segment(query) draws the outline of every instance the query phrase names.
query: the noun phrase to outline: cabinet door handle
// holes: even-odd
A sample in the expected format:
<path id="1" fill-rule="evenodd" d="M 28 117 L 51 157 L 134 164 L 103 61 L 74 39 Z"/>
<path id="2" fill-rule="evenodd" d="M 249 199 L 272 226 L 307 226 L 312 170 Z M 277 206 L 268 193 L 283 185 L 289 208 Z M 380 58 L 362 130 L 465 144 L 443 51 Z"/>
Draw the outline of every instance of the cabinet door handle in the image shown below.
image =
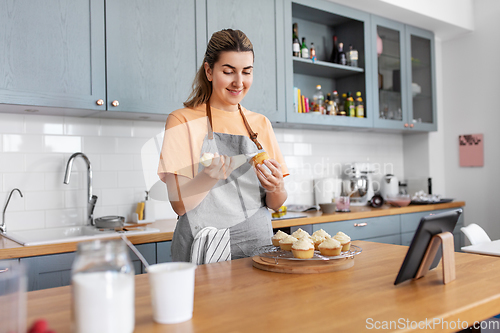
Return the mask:
<path id="1" fill-rule="evenodd" d="M 354 223 L 354 227 L 362 227 L 367 226 L 367 223 Z"/>
<path id="2" fill-rule="evenodd" d="M 410 124 L 410 128 L 413 128 L 414 126 L 414 124 Z"/>
<path id="3" fill-rule="evenodd" d="M 408 123 L 405 123 L 404 126 L 406 129 L 408 127 Z"/>
<path id="4" fill-rule="evenodd" d="M 96 104 L 100 106 L 102 106 L 104 103 L 103 99 L 100 99 L 96 101 Z"/>
<path id="5" fill-rule="evenodd" d="M 115 101 L 112 101 L 111 105 L 114 107 L 120 106 L 119 105 L 119 101 L 117 100 L 113 100 Z"/>

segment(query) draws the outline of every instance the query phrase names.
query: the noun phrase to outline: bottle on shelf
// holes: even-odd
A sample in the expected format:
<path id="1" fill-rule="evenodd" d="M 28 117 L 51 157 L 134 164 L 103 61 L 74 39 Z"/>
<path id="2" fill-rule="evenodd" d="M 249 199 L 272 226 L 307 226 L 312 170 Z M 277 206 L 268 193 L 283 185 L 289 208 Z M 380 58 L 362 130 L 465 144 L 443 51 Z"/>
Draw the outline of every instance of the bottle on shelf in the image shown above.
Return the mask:
<path id="1" fill-rule="evenodd" d="M 321 90 L 321 85 L 317 85 L 315 94 L 313 96 L 314 110 L 312 111 L 317 112 L 318 112 L 322 114 L 325 114 L 324 101 L 324 95 L 322 91 Z"/>
<path id="2" fill-rule="evenodd" d="M 340 99 L 337 91 L 336 90 L 332 92 L 334 93 L 333 94 L 332 98 L 333 106 L 332 115 L 340 115 L 339 113 Z"/>
<path id="3" fill-rule="evenodd" d="M 334 63 L 338 63 L 338 52 L 337 37 L 335 34 L 333 37 L 333 45 L 332 52 L 330 58 L 330 62 Z"/>
<path id="4" fill-rule="evenodd" d="M 309 49 L 308 49 L 306 44 L 305 37 L 302 38 L 301 53 L 301 57 L 304 58 L 309 58 Z"/>
<path id="5" fill-rule="evenodd" d="M 338 54 L 338 64 L 345 65 L 347 65 L 347 60 L 346 55 L 343 49 L 343 43 L 339 43 Z"/>
<path id="6" fill-rule="evenodd" d="M 295 23 L 293 25 L 293 56 L 298 57 L 300 57 L 301 45 L 298 36 L 298 25 L 299 24 Z"/>
<path id="7" fill-rule="evenodd" d="M 345 93 L 342 94 L 342 99 L 338 105 L 339 109 L 338 115 L 343 116 L 347 116 L 347 113 L 345 107 L 345 102 L 347 98 L 347 94 Z"/>
<path id="8" fill-rule="evenodd" d="M 353 48 L 352 44 L 349 45 L 348 58 L 347 56 L 349 66 L 358 67 L 358 52 L 357 50 Z"/>
<path id="9" fill-rule="evenodd" d="M 356 116 L 355 111 L 354 99 L 353 98 L 351 92 L 348 92 L 345 101 L 345 106 L 344 106 L 346 113 L 346 115 L 350 117 L 354 117 Z"/>
<path id="10" fill-rule="evenodd" d="M 359 90 L 356 94 L 355 106 L 356 112 L 356 117 L 360 118 L 364 118 L 365 117 L 363 100 L 362 101 L 361 93 Z"/>
<path id="11" fill-rule="evenodd" d="M 331 94 L 329 93 L 328 92 L 326 97 L 325 104 L 325 114 L 327 115 L 331 115 L 332 109 L 332 104 L 333 104 L 331 100 Z"/>
<path id="12" fill-rule="evenodd" d="M 316 53 L 315 49 L 314 44 L 315 43 L 311 42 L 310 53 L 310 57 L 313 63 L 314 62 L 317 60 L 316 57 Z"/>

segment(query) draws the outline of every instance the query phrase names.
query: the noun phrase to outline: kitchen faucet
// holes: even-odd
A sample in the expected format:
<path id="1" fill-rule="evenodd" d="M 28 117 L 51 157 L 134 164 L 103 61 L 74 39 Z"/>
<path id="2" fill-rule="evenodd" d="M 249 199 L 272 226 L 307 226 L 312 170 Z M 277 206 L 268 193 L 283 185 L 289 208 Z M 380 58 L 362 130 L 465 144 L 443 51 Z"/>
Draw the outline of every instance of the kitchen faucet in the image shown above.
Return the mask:
<path id="1" fill-rule="evenodd" d="M 98 196 L 92 195 L 92 169 L 90 161 L 86 155 L 82 152 L 78 152 L 71 155 L 67 163 L 65 175 L 64 180 L 64 184 L 69 184 L 72 167 L 74 159 L 79 156 L 83 158 L 87 165 L 87 187 L 88 191 L 87 200 L 87 204 L 88 224 L 94 226 L 93 213 Z"/>
<path id="2" fill-rule="evenodd" d="M 10 193 L 9 195 L 3 211 L 2 219 L 2 223 L 0 226 L 0 230 L 2 233 L 6 233 L 7 231 L 5 216 L 5 213 L 8 205 L 10 201 L 12 195 L 15 191 L 19 192 L 20 196 L 23 197 L 23 195 L 21 191 L 17 188 L 14 188 Z"/>

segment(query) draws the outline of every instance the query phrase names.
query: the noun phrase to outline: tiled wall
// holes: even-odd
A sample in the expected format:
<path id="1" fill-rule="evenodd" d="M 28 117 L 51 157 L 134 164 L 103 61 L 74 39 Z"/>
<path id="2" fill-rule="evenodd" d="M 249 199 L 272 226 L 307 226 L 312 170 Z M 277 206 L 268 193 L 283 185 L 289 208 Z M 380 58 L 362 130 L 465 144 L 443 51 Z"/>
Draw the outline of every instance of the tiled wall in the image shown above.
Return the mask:
<path id="1" fill-rule="evenodd" d="M 94 216 L 115 215 L 130 216 L 135 210 L 136 203 L 143 200 L 146 188 L 140 154 L 142 146 L 152 137 L 163 131 L 165 124 L 158 122 L 11 114 L 0 114 L 0 200 L 2 211 L 9 192 L 17 186 L 25 195 L 21 199 L 17 193 L 13 195 L 6 214 L 8 230 L 43 228 L 80 224 L 86 222 L 86 197 L 87 191 L 86 166 L 82 159 L 76 158 L 69 186 L 63 183 L 66 162 L 73 152 L 83 151 L 92 162 L 94 193 L 99 197 Z M 312 179 L 328 176 L 339 176 L 340 164 L 344 168 L 346 163 L 368 161 L 382 164 L 389 163 L 397 175 L 403 175 L 402 136 L 397 134 L 384 134 L 361 132 L 299 130 L 294 129 L 276 129 L 276 134 L 291 175 L 285 180 L 289 195 L 288 203 L 313 204 Z M 175 214 L 168 203 L 155 201 L 157 218 L 174 218 Z"/>

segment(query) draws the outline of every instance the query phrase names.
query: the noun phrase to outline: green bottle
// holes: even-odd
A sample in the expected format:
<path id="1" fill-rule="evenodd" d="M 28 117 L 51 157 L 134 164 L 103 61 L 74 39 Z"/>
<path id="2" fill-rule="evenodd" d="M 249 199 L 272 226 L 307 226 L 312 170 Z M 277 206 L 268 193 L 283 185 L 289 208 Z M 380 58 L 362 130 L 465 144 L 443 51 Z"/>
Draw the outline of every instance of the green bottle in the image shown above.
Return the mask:
<path id="1" fill-rule="evenodd" d="M 347 97 L 345 100 L 345 108 L 346 116 L 352 117 L 356 117 L 356 113 L 354 100 L 350 91 L 347 93 Z"/>

